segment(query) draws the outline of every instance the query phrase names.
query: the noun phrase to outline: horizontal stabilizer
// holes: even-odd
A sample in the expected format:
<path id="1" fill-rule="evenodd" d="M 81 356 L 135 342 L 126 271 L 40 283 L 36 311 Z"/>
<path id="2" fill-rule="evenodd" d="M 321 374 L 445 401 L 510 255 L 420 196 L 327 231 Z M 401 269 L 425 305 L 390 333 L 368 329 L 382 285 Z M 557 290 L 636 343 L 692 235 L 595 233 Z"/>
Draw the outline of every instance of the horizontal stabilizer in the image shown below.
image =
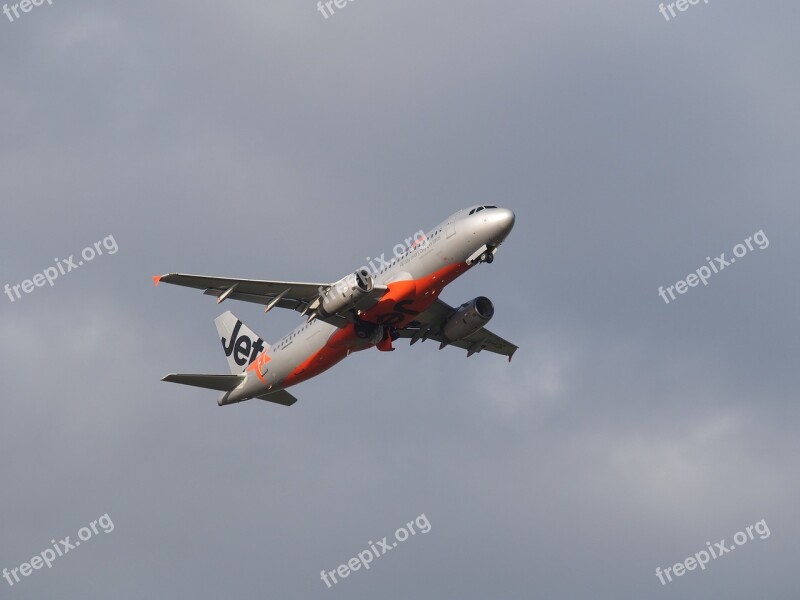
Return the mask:
<path id="1" fill-rule="evenodd" d="M 259 396 L 256 398 L 287 406 L 292 406 L 298 399 L 285 390 L 278 390 L 280 391 L 273 392 Z"/>
<path id="2" fill-rule="evenodd" d="M 191 374 L 168 374 L 161 380 L 164 381 L 221 391 L 230 391 L 239 386 L 246 376 L 244 374 L 238 375 Z"/>

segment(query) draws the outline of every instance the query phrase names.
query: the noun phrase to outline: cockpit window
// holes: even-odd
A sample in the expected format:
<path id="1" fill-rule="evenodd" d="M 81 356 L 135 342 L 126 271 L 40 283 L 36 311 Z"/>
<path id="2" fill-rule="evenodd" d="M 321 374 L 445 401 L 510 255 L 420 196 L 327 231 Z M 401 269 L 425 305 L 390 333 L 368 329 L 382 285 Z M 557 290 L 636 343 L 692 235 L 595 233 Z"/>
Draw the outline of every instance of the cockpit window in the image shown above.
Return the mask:
<path id="1" fill-rule="evenodd" d="M 485 205 L 483 206 L 479 206 L 474 208 L 470 210 L 468 214 L 471 215 L 477 212 L 481 211 L 485 209 L 496 209 L 497 207 L 498 206 L 489 205 Z"/>

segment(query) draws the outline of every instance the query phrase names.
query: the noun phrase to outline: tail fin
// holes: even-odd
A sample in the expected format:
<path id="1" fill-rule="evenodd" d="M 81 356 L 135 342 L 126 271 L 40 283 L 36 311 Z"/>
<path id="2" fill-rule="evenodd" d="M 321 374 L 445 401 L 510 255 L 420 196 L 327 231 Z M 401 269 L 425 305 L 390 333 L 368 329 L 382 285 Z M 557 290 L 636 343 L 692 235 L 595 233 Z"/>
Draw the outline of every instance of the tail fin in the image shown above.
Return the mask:
<path id="1" fill-rule="evenodd" d="M 227 311 L 215 319 L 215 324 L 225 353 L 231 373 L 235 375 L 244 372 L 249 364 L 263 351 L 267 350 L 271 347 L 258 336 L 229 311 Z"/>

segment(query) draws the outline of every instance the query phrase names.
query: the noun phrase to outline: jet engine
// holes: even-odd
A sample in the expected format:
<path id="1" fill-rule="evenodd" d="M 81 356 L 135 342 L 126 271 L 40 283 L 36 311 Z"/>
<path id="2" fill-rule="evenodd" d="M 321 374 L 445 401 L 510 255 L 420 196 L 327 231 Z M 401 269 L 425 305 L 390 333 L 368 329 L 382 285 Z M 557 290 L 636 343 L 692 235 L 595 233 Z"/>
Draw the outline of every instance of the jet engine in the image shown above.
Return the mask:
<path id="1" fill-rule="evenodd" d="M 364 297 L 372 292 L 374 286 L 372 277 L 367 269 L 362 269 L 343 278 L 320 293 L 320 304 L 317 310 L 321 316 L 327 317 L 353 307 Z"/>
<path id="2" fill-rule="evenodd" d="M 488 298 L 481 296 L 461 305 L 443 324 L 442 328 L 442 332 L 445 338 L 450 341 L 456 341 L 470 335 L 486 325 L 490 320 L 494 313 L 494 308 L 492 303 Z"/>

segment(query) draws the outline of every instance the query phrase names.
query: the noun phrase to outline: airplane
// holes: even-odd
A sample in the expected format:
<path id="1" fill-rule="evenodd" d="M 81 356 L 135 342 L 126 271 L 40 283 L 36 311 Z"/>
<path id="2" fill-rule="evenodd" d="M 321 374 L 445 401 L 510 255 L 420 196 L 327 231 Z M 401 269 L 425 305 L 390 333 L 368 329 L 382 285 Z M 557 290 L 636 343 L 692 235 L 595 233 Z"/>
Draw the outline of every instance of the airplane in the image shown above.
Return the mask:
<path id="1" fill-rule="evenodd" d="M 494 314 L 494 306 L 488 298 L 479 296 L 455 308 L 438 299 L 444 287 L 478 263 L 492 263 L 498 248 L 513 228 L 515 216 L 511 210 L 489 205 L 479 205 L 460 210 L 426 233 L 410 238 L 391 261 L 381 260 L 380 268 L 361 268 L 334 283 L 307 283 L 215 277 L 173 273 L 153 277 L 154 284 L 166 283 L 198 289 L 222 302 L 231 299 L 263 304 L 267 313 L 275 307 L 295 310 L 306 317 L 306 321 L 271 346 L 227 310 L 214 321 L 229 365 L 230 374 L 168 374 L 161 380 L 220 391 L 218 406 L 224 406 L 255 398 L 287 406 L 293 405 L 297 400 L 287 389 L 324 372 L 354 352 L 374 347 L 381 351 L 394 351 L 393 342 L 400 338 L 409 339 L 411 344 L 429 339 L 440 342 L 439 349 L 452 346 L 467 350 L 467 357 L 485 350 L 512 358 L 518 347 L 484 328 Z"/>

